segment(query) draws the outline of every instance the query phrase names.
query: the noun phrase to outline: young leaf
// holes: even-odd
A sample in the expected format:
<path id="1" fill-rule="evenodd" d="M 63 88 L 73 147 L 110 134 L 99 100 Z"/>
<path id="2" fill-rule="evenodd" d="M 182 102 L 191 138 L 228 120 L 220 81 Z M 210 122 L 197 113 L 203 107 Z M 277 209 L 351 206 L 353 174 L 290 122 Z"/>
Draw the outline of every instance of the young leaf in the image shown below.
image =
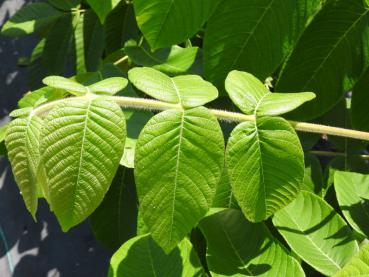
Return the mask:
<path id="1" fill-rule="evenodd" d="M 365 236 L 369 236 L 369 175 L 364 175 L 356 173 L 348 172 L 336 171 L 334 175 L 334 185 L 338 202 L 345 218 L 354 229 Z"/>
<path id="2" fill-rule="evenodd" d="M 133 175 L 133 171 L 120 166 L 111 185 L 109 190 L 100 206 L 95 211 L 91 216 L 91 225 L 96 238 L 105 246 L 114 251 L 118 250 L 121 245 L 131 238 L 135 236 L 136 232 L 138 209 L 138 205 Z"/>
<path id="3" fill-rule="evenodd" d="M 42 88 L 26 93 L 18 102 L 18 106 L 21 108 L 31 107 L 35 107 L 44 103 L 55 100 L 60 99 L 66 96 L 66 92 L 63 91 L 65 90 L 60 90 L 49 87 L 42 87 Z"/>
<path id="4" fill-rule="evenodd" d="M 228 142 L 226 157 L 228 172 L 235 197 L 247 219 L 253 222 L 258 222 L 264 220 L 294 200 L 300 189 L 304 174 L 304 160 L 302 148 L 295 132 L 288 122 L 281 118 L 266 117 L 256 118 L 256 122 L 245 122 L 238 125 L 233 131 Z"/>
<path id="5" fill-rule="evenodd" d="M 102 24 L 103 22 L 104 24 L 105 19 L 107 16 L 121 0 L 105 0 L 103 1 L 99 0 L 87 0 L 87 2 L 95 12 L 98 16 Z"/>
<path id="6" fill-rule="evenodd" d="M 123 112 L 117 104 L 99 99 L 87 100 L 67 100 L 57 105 L 46 117 L 42 135 L 41 147 L 42 157 L 49 186 L 49 200 L 52 209 L 55 213 L 64 231 L 68 230 L 85 219 L 99 206 L 112 181 L 118 167 L 123 151 L 126 134 L 126 127 Z"/>
<path id="7" fill-rule="evenodd" d="M 5 142 L 10 162 L 12 166 L 14 176 L 18 185 L 27 208 L 35 220 L 35 215 L 37 210 L 38 198 L 38 183 L 36 174 L 40 159 L 39 141 L 42 124 L 42 120 L 36 116 L 29 116 L 25 118 L 17 118 L 10 123 L 7 128 L 5 138 Z"/>
<path id="8" fill-rule="evenodd" d="M 6 22 L 2 28 L 1 33 L 3 35 L 11 37 L 17 37 L 30 34 L 35 32 L 39 30 L 49 24 L 53 22 L 63 15 L 63 13 L 54 8 L 50 5 L 46 3 L 33 3 L 25 6 L 16 13 L 11 19 Z"/>
<path id="9" fill-rule="evenodd" d="M 127 86 L 128 82 L 128 80 L 124 78 L 120 77 L 112 77 L 103 80 L 99 82 L 93 84 L 89 86 L 88 87 L 90 91 L 96 94 L 111 95 L 113 95 L 122 90 Z"/>
<path id="10" fill-rule="evenodd" d="M 21 117 L 23 117 L 28 116 L 32 110 L 32 107 L 24 107 L 26 108 L 22 108 L 14 110 L 8 115 L 12 117 L 14 118 Z"/>
<path id="11" fill-rule="evenodd" d="M 354 71 L 354 67 L 362 57 L 357 54 L 357 46 L 361 44 L 362 35 L 364 26 L 368 23 L 368 16 L 369 10 L 362 1 L 333 0 L 326 3 L 307 28 L 299 40 L 295 48 L 284 66 L 277 83 L 276 90 L 285 92 L 294 91 L 314 91 L 317 95 L 317 100 L 306 105 L 302 108 L 292 113 L 291 117 L 301 120 L 307 120 L 315 118 L 326 112 L 334 106 L 342 97 L 345 92 L 344 83 L 347 79 Z"/>
<path id="12" fill-rule="evenodd" d="M 360 277 L 369 276 L 369 244 L 365 244 L 365 245 L 361 247 L 360 251 L 355 255 L 352 258 L 342 269 L 332 277 Z"/>
<path id="13" fill-rule="evenodd" d="M 311 92 L 291 93 L 271 93 L 262 82 L 252 75 L 248 73 L 234 70 L 229 73 L 225 82 L 225 87 L 230 97 L 240 110 L 246 114 L 271 115 L 278 115 L 286 113 L 295 109 L 306 102 L 315 98 L 315 94 Z"/>
<path id="14" fill-rule="evenodd" d="M 127 242 L 115 253 L 111 259 L 108 277 L 133 276 L 169 276 L 198 277 L 202 276 L 203 271 L 196 253 L 193 248 L 190 241 L 186 238 L 174 249 L 170 253 L 166 254 L 155 242 L 148 234 L 133 238 Z"/>
<path id="15" fill-rule="evenodd" d="M 135 0 L 133 3 L 136 17 L 138 25 L 145 38 L 153 49 L 168 47 L 172 45 L 181 43 L 195 35 L 205 23 L 218 4 L 220 0 Z"/>
<path id="16" fill-rule="evenodd" d="M 183 111 L 169 110 L 154 116 L 143 129 L 138 139 L 135 160 L 135 177 L 142 215 L 154 239 L 168 254 L 188 233 L 205 214 L 212 203 L 216 185 L 219 181 L 222 171 L 224 160 L 224 139 L 219 124 L 214 116 L 206 109 L 202 107 Z"/>
<path id="17" fill-rule="evenodd" d="M 186 108 L 201 106 L 217 98 L 218 92 L 216 88 L 210 83 L 204 80 L 200 76 L 194 75 L 184 75 L 171 78 L 157 70 L 145 67 L 143 68 L 133 68 L 128 73 L 129 80 L 132 82 L 135 87 L 149 95 L 159 100 L 171 103 L 180 104 Z"/>
<path id="18" fill-rule="evenodd" d="M 277 276 L 292 277 L 301 277 L 305 276 L 301 267 L 297 261 L 287 253 L 283 246 L 272 237 L 267 228 L 263 223 L 251 223 L 246 220 L 240 211 L 236 210 L 229 209 L 204 217 L 200 224 L 200 228 L 206 238 L 207 244 L 207 263 L 212 276 L 258 276 L 273 277 Z"/>
<path id="19" fill-rule="evenodd" d="M 159 49 L 159 50 L 152 52 L 147 45 L 140 46 L 134 45 L 129 41 L 124 47 L 124 51 L 135 64 L 148 67 L 151 67 L 160 71 L 167 74 L 176 75 L 185 73 L 189 71 L 191 67 L 195 62 L 199 51 L 199 47 L 193 47 L 183 48 L 175 45 L 170 48 Z"/>
<path id="20" fill-rule="evenodd" d="M 294 252 L 298 254 L 303 260 L 323 274 L 331 276 L 342 268 L 358 250 L 358 246 L 350 229 L 342 218 L 321 198 L 309 192 L 302 191 L 298 196 L 297 199 L 285 208 L 276 213 L 273 219 L 273 223 L 285 239 Z"/>
<path id="21" fill-rule="evenodd" d="M 43 79 L 43 83 L 48 86 L 57 89 L 62 89 L 67 91 L 73 94 L 78 96 L 85 95 L 87 92 L 87 88 L 84 86 L 72 80 L 59 76 L 50 76 Z"/>
<path id="22" fill-rule="evenodd" d="M 273 74 L 283 61 L 284 58 L 304 28 L 307 20 L 315 10 L 320 1 L 316 0 L 246 0 L 228 0 L 222 2 L 218 7 L 207 23 L 204 40 L 204 68 L 206 77 L 218 87 L 223 86 L 224 79 L 231 70 L 236 69 L 250 72 L 260 79 L 264 80 Z"/>

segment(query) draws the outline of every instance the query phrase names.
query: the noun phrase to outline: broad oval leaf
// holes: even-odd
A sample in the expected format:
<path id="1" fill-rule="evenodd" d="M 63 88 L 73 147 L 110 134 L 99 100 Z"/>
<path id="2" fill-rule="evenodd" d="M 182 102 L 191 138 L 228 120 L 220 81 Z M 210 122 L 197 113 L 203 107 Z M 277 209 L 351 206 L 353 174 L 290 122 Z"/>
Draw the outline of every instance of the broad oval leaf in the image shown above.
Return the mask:
<path id="1" fill-rule="evenodd" d="M 224 80 L 229 72 L 234 69 L 248 71 L 263 80 L 270 76 L 279 67 L 289 50 L 304 28 L 308 18 L 314 13 L 317 6 L 319 6 L 321 1 L 317 0 L 246 0 L 228 0 L 222 2 L 208 21 L 205 33 L 204 44 L 204 67 L 206 77 L 219 88 L 223 85 Z"/>
<path id="2" fill-rule="evenodd" d="M 277 276 L 292 277 L 301 277 L 305 276 L 303 270 L 299 264 L 292 256 L 288 255 L 286 250 L 277 240 L 273 238 L 266 226 L 262 223 L 252 223 L 246 220 L 242 213 L 237 210 L 228 209 L 203 218 L 200 224 L 200 228 L 206 238 L 207 244 L 207 261 L 209 269 L 213 277 L 230 276 L 254 276 L 273 277 Z"/>
<path id="3" fill-rule="evenodd" d="M 145 38 L 153 49 L 156 49 L 166 47 L 183 42 L 196 34 L 205 23 L 216 7 L 220 0 L 135 0 L 133 3 L 136 17 L 138 25 Z"/>
<path id="4" fill-rule="evenodd" d="M 97 0 L 87 0 L 87 2 L 98 16 L 102 24 L 103 22 L 104 24 L 105 19 L 110 12 L 118 5 L 121 0 L 103 0 L 105 1 Z"/>
<path id="5" fill-rule="evenodd" d="M 113 95 L 124 89 L 128 84 L 128 80 L 124 78 L 120 77 L 111 77 L 98 82 L 88 86 L 88 89 L 93 93 L 98 94 L 109 95 Z"/>
<path id="6" fill-rule="evenodd" d="M 92 229 L 97 239 L 106 247 L 114 251 L 118 250 L 120 246 L 128 240 L 136 235 L 136 230 L 138 211 L 138 205 L 133 173 L 133 171 L 124 167 L 120 167 L 117 172 L 111 185 L 101 204 L 94 212 L 91 216 L 91 223 Z"/>
<path id="7" fill-rule="evenodd" d="M 97 99 L 87 99 L 85 100 L 67 100 L 57 105 L 48 115 L 45 120 L 45 124 L 42 133 L 41 149 L 43 162 L 49 185 L 48 191 L 51 208 L 55 212 L 64 232 L 82 221 L 94 211 L 101 202 L 109 188 L 117 169 L 123 152 L 126 135 L 126 126 L 123 113 L 119 106 L 113 102 Z"/>
<path id="8" fill-rule="evenodd" d="M 306 120 L 316 118 L 331 109 L 342 97 L 346 93 L 344 83 L 354 72 L 354 67 L 361 61 L 362 57 L 358 52 L 358 47 L 361 43 L 364 26 L 368 23 L 368 16 L 369 10 L 363 1 L 332 0 L 327 2 L 309 25 L 299 40 L 295 48 L 284 65 L 276 86 L 276 90 L 285 92 L 294 91 L 314 91 L 317 95 L 317 100 L 306 105 L 289 115 L 295 119 Z"/>
<path id="9" fill-rule="evenodd" d="M 143 129 L 138 139 L 135 160 L 135 177 L 142 215 L 154 239 L 168 254 L 188 233 L 206 213 L 211 205 L 217 184 L 221 176 L 224 160 L 224 139 L 218 121 L 206 108 L 200 107 L 184 111 L 174 110 L 168 110 L 153 117 Z"/>
<path id="10" fill-rule="evenodd" d="M 171 252 L 166 254 L 155 242 L 148 234 L 133 238 L 124 244 L 112 257 L 110 263 L 110 269 L 107 277 L 136 276 L 151 276 L 156 277 L 167 276 L 196 277 L 203 276 L 203 271 L 196 253 L 190 241 L 186 238 L 175 248 Z"/>
<path id="11" fill-rule="evenodd" d="M 18 185 L 27 208 L 33 217 L 34 219 L 37 210 L 38 198 L 38 190 L 37 171 L 40 160 L 40 154 L 39 143 L 41 130 L 43 122 L 39 117 L 33 115 L 26 118 L 17 118 L 10 123 L 7 128 L 5 138 L 5 143 L 15 179 Z"/>
<path id="12" fill-rule="evenodd" d="M 358 250 L 358 246 L 350 229 L 345 222 L 334 210 L 329 204 L 319 197 L 309 192 L 302 191 L 294 202 L 293 202 L 285 208 L 276 213 L 273 219 L 273 223 L 292 249 L 296 253 L 306 262 L 323 274 L 331 276 L 342 268 Z"/>
<path id="13" fill-rule="evenodd" d="M 334 277 L 362 277 L 369 276 L 369 244 L 365 244 L 365 245 L 361 247 L 360 251 L 355 255 L 352 258 L 343 268 L 343 269 L 333 276 Z"/>
<path id="14" fill-rule="evenodd" d="M 73 94 L 78 96 L 85 95 L 88 91 L 86 87 L 72 80 L 59 76 L 50 76 L 43 79 L 43 83 L 48 86 L 57 89 L 62 89 L 67 91 Z"/>
<path id="15" fill-rule="evenodd" d="M 3 26 L 1 31 L 2 35 L 13 37 L 17 37 L 30 34 L 35 32 L 39 30 L 47 25 L 51 23 L 63 15 L 63 13 L 54 8 L 50 5 L 46 3 L 33 3 L 23 7 L 10 19 Z"/>
<path id="16" fill-rule="evenodd" d="M 134 45 L 130 42 L 125 45 L 124 50 L 125 52 L 134 63 L 138 65 L 154 68 L 164 73 L 173 75 L 182 74 L 188 72 L 191 68 L 195 62 L 199 51 L 199 47 L 193 47 L 183 48 L 175 45 L 170 48 L 159 49 L 159 50 L 152 52 L 147 45 L 140 46 Z"/>
<path id="17" fill-rule="evenodd" d="M 228 142 L 226 157 L 228 172 L 235 197 L 247 219 L 253 222 L 258 222 L 264 220 L 294 200 L 299 191 L 304 175 L 304 160 L 302 148 L 295 132 L 288 122 L 281 118 L 266 117 L 256 118 L 256 122 L 245 122 L 238 125 L 233 131 Z"/>
<path id="18" fill-rule="evenodd" d="M 365 175 L 357 173 L 350 172 L 336 171 L 334 175 L 334 187 L 336 192 L 337 200 L 344 216 L 347 220 L 350 225 L 358 232 L 365 236 L 369 236 L 369 175 Z"/>
<path id="19" fill-rule="evenodd" d="M 311 92 L 291 93 L 271 93 L 262 82 L 251 74 L 244 72 L 234 70 L 229 73 L 225 82 L 225 88 L 233 102 L 240 108 L 240 110 L 247 114 L 270 115 L 278 115 L 286 113 L 295 109 L 306 102 L 315 98 L 315 94 Z"/>
<path id="20" fill-rule="evenodd" d="M 187 75 L 177 76 L 172 78 L 152 68 L 142 67 L 144 68 L 137 68 L 131 69 L 128 73 L 129 80 L 140 90 L 153 97 L 162 101 L 179 104 L 186 108 L 201 106 L 217 98 L 218 96 L 218 91 L 212 84 L 204 80 L 200 76 L 194 75 Z"/>

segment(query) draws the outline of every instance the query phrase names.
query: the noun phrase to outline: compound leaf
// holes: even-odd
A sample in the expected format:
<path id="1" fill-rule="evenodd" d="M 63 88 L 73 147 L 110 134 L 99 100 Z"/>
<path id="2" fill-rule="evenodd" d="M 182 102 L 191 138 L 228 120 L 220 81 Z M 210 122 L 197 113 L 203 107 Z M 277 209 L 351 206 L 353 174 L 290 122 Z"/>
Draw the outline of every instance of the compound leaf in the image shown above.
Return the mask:
<path id="1" fill-rule="evenodd" d="M 101 202 L 109 188 L 117 169 L 123 152 L 126 134 L 126 126 L 123 113 L 119 106 L 113 102 L 106 101 L 99 99 L 67 100 L 57 105 L 46 117 L 42 134 L 41 149 L 43 162 L 48 183 L 49 202 L 59 221 L 64 232 L 82 221 L 94 211 Z"/>
<path id="2" fill-rule="evenodd" d="M 295 132 L 288 122 L 281 118 L 267 117 L 256 118 L 256 122 L 245 122 L 238 125 L 232 132 L 228 142 L 226 157 L 228 172 L 235 198 L 245 215 L 247 219 L 253 222 L 258 222 L 266 219 L 280 209 L 294 200 L 299 191 L 304 175 L 304 160 L 302 148 Z"/>
<path id="3" fill-rule="evenodd" d="M 107 277 L 134 276 L 169 276 L 198 277 L 202 276 L 203 271 L 196 253 L 190 241 L 186 238 L 175 248 L 171 252 L 166 254 L 155 242 L 148 234 L 133 238 L 124 244 L 112 257 L 110 263 L 110 269 Z"/>
<path id="4" fill-rule="evenodd" d="M 205 107 L 200 107 L 183 111 L 169 110 L 154 116 L 143 129 L 138 139 L 135 160 L 135 179 L 143 218 L 154 239 L 168 254 L 188 233 L 206 213 L 211 205 L 217 184 L 221 176 L 224 160 L 224 139 L 219 124 L 214 116 Z"/>
<path id="5" fill-rule="evenodd" d="M 230 97 L 240 110 L 247 114 L 270 115 L 278 115 L 286 113 L 295 109 L 306 102 L 315 98 L 315 94 L 311 92 L 291 93 L 271 93 L 262 82 L 251 74 L 244 72 L 234 70 L 229 73 L 225 82 L 225 87 Z"/>
<path id="6" fill-rule="evenodd" d="M 283 246 L 272 237 L 267 228 L 263 223 L 251 223 L 247 221 L 241 212 L 237 210 L 228 209 L 203 218 L 200 224 L 200 227 L 207 241 L 207 262 L 211 273 L 213 277 L 230 276 L 254 276 L 273 277 L 277 276 L 294 277 L 301 277 L 305 276 L 301 267 L 297 261 L 287 253 Z"/>
<path id="7" fill-rule="evenodd" d="M 286 207 L 275 214 L 273 222 L 276 227 L 285 239 L 294 252 L 298 254 L 303 260 L 320 272 L 326 275 L 331 276 L 342 268 L 358 250 L 358 246 L 350 229 L 345 222 L 334 210 L 329 204 L 319 197 L 309 192 L 302 191 L 298 196 L 296 200 Z"/>
<path id="8" fill-rule="evenodd" d="M 201 106 L 217 98 L 218 92 L 216 88 L 210 83 L 204 80 L 200 76 L 194 75 L 187 75 L 177 76 L 172 78 L 154 69 L 146 67 L 138 68 L 131 69 L 128 73 L 129 80 L 132 82 L 135 87 L 149 95 L 159 100 L 171 103 L 180 104 L 185 108 Z"/>
<path id="9" fill-rule="evenodd" d="M 23 118 L 17 118 L 10 123 L 7 128 L 5 138 L 5 142 L 10 162 L 12 166 L 14 176 L 18 185 L 27 208 L 33 217 L 34 219 L 37 210 L 38 198 L 38 190 L 37 171 L 40 160 L 40 156 L 39 143 L 41 130 L 43 122 L 39 117 L 34 115 Z"/>

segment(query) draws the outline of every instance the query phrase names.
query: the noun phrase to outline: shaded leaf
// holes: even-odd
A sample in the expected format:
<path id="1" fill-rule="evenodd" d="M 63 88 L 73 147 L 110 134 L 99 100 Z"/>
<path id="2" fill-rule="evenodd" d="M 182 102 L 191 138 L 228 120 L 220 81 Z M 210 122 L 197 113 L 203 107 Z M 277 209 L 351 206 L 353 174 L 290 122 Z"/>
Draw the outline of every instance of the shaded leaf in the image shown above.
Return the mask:
<path id="1" fill-rule="evenodd" d="M 107 16 L 121 0 L 105 0 L 103 1 L 99 0 L 87 0 L 87 2 L 95 12 L 98 16 L 102 24 L 103 22 L 104 24 L 105 19 Z"/>
<path id="2" fill-rule="evenodd" d="M 320 272 L 326 275 L 332 275 L 342 268 L 358 250 L 358 246 L 350 229 L 345 222 L 334 210 L 331 206 L 318 196 L 308 192 L 302 191 L 294 202 L 293 202 L 285 208 L 276 213 L 273 219 L 273 223 L 285 239 L 293 251 L 299 255 L 303 260 Z"/>
<path id="3" fill-rule="evenodd" d="M 49 3 L 58 9 L 59 9 L 63 10 L 68 11 L 74 8 L 76 8 L 80 5 L 81 1 L 82 0 L 48 0 Z"/>

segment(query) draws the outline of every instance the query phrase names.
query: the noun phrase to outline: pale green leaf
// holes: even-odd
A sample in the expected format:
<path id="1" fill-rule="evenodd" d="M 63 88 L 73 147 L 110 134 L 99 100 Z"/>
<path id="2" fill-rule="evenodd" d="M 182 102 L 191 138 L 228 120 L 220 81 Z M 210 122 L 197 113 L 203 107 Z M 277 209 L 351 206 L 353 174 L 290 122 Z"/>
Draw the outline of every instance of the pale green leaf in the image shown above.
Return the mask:
<path id="1" fill-rule="evenodd" d="M 354 256 L 353 255 L 352 259 L 344 266 L 345 267 L 332 277 L 362 277 L 369 276 L 369 244 L 365 244 L 367 245 L 362 246 L 359 252 Z"/>
<path id="2" fill-rule="evenodd" d="M 38 196 L 37 170 L 40 160 L 40 156 L 39 143 L 41 130 L 43 122 L 38 116 L 29 116 L 26 118 L 17 118 L 10 123 L 7 128 L 5 138 L 5 142 L 10 162 L 12 166 L 13 174 L 22 194 L 25 203 L 27 208 L 33 217 L 34 219 L 37 210 Z"/>
<path id="3" fill-rule="evenodd" d="M 31 107 L 35 107 L 39 105 L 44 103 L 62 98 L 67 95 L 65 91 L 56 89 L 49 87 L 42 87 L 40 89 L 26 93 L 18 102 L 18 106 L 21 108 Z"/>
<path id="4" fill-rule="evenodd" d="M 136 17 L 138 25 L 145 38 L 153 49 L 168 47 L 172 45 L 181 43 L 195 35 L 208 19 L 218 4 L 220 0 L 135 0 L 133 3 Z"/>
<path id="5" fill-rule="evenodd" d="M 183 48 L 175 45 L 170 48 L 159 49 L 159 50 L 152 52 L 147 45 L 140 46 L 134 45 L 130 42 L 125 45 L 124 50 L 125 52 L 134 63 L 138 65 L 154 68 L 164 73 L 169 74 L 175 75 L 185 73 L 189 71 L 195 62 L 199 51 L 199 47 L 193 47 Z"/>
<path id="6" fill-rule="evenodd" d="M 291 117 L 301 120 L 307 120 L 315 118 L 323 114 L 333 107 L 342 97 L 347 90 L 345 83 L 355 72 L 356 65 L 360 62 L 362 57 L 358 52 L 358 47 L 361 43 L 364 26 L 368 24 L 368 16 L 369 10 L 363 1 L 332 0 L 327 2 L 309 25 L 299 40 L 296 46 L 283 67 L 276 86 L 276 90 L 285 92 L 306 91 L 314 91 L 317 95 L 317 99 L 292 113 Z"/>
<path id="7" fill-rule="evenodd" d="M 35 32 L 39 30 L 49 24 L 53 22 L 63 15 L 63 13 L 54 8 L 50 5 L 46 3 L 33 3 L 27 5 L 22 8 L 10 19 L 6 22 L 2 28 L 1 33 L 3 35 L 13 37 L 17 37 L 30 34 Z"/>
<path id="8" fill-rule="evenodd" d="M 334 185 L 338 202 L 342 211 L 344 216 L 351 226 L 358 232 L 365 236 L 369 236 L 369 175 L 365 175 L 357 173 L 338 171 L 336 171 L 334 175 Z"/>
<path id="9" fill-rule="evenodd" d="M 88 86 L 88 89 L 93 93 L 98 94 L 109 95 L 113 95 L 122 90 L 127 86 L 128 82 L 128 80 L 124 78 L 120 77 L 111 77 L 101 81 Z"/>
<path id="10" fill-rule="evenodd" d="M 154 116 L 143 129 L 138 139 L 135 160 L 135 179 L 143 217 L 155 241 L 168 253 L 181 241 L 207 212 L 212 203 L 213 197 L 222 172 L 224 160 L 224 139 L 218 121 L 204 106 L 192 109 L 183 111 L 169 110 Z"/>
<path id="11" fill-rule="evenodd" d="M 229 209 L 211 215 L 204 218 L 200 223 L 200 227 L 207 241 L 207 261 L 209 269 L 213 277 L 230 276 L 236 277 L 247 276 L 252 276 L 273 277 L 277 276 L 290 277 L 301 277 L 305 276 L 301 267 L 297 261 L 287 253 L 283 246 L 272 237 L 266 226 L 262 223 L 251 223 L 247 221 L 240 211 Z"/>
<path id="12" fill-rule="evenodd" d="M 12 112 L 8 115 L 14 118 L 20 117 L 24 117 L 28 116 L 31 112 L 32 111 L 32 107 L 27 107 L 18 109 L 12 111 Z"/>
<path id="13" fill-rule="evenodd" d="M 273 223 L 285 239 L 294 252 L 298 254 L 303 260 L 323 274 L 331 276 L 342 268 L 358 250 L 358 246 L 350 229 L 345 222 L 334 210 L 329 204 L 319 197 L 311 193 L 303 191 L 299 195 L 296 200 L 285 208 L 276 213 L 273 219 Z"/>
<path id="14" fill-rule="evenodd" d="M 62 89 L 67 91 L 73 94 L 78 96 L 85 95 L 87 92 L 87 88 L 84 86 L 72 80 L 59 76 L 50 76 L 43 79 L 43 83 L 48 86 L 57 89 Z"/>
<path id="15" fill-rule="evenodd" d="M 121 0 L 102 0 L 104 1 L 98 0 L 87 0 L 87 2 L 95 12 L 98 16 L 102 24 L 103 22 L 104 24 L 105 19 L 110 12 L 118 5 Z"/>
<path id="16" fill-rule="evenodd" d="M 275 117 L 262 117 L 256 119 L 256 122 L 245 122 L 240 124 L 235 128 L 230 137 L 228 143 L 226 157 L 228 172 L 233 190 L 234 195 L 239 205 L 247 218 L 253 222 L 258 222 L 264 220 L 294 200 L 300 189 L 304 174 L 304 160 L 302 148 L 295 132 L 288 122 L 281 118 Z"/>
<path id="17" fill-rule="evenodd" d="M 310 17 L 315 11 L 316 7 L 320 4 L 319 0 L 242 0 L 228 0 L 222 2 L 208 21 L 205 33 L 204 42 L 204 68 L 206 77 L 219 88 L 223 86 L 224 81 L 228 73 L 234 69 L 250 72 L 258 78 L 263 80 L 272 75 L 281 64 L 296 40 L 300 35 Z"/>
<path id="18" fill-rule="evenodd" d="M 240 110 L 247 114 L 270 115 L 278 115 L 286 113 L 295 109 L 308 101 L 310 101 L 315 98 L 315 94 L 311 92 L 291 93 L 271 93 L 262 82 L 252 75 L 248 73 L 234 70 L 229 73 L 225 82 L 225 87 L 230 97 Z"/>
<path id="19" fill-rule="evenodd" d="M 42 157 L 48 182 L 49 200 L 52 209 L 56 215 L 64 231 L 68 230 L 85 219 L 99 206 L 112 181 L 118 167 L 123 152 L 126 134 L 126 127 L 123 113 L 121 109 L 116 103 L 97 99 L 76 100 L 70 99 L 58 104 L 46 117 L 42 134 L 41 149 Z"/>
<path id="20" fill-rule="evenodd" d="M 106 247 L 114 251 L 118 250 L 120 246 L 128 240 L 136 235 L 136 230 L 138 210 L 138 205 L 134 180 L 133 171 L 120 166 L 111 185 L 109 190 L 105 196 L 103 201 L 99 207 L 94 212 L 91 216 L 91 223 L 92 229 L 98 241 L 102 243 Z"/>
<path id="21" fill-rule="evenodd" d="M 190 241 L 186 238 L 175 248 L 170 253 L 166 254 L 147 233 L 146 235 L 138 236 L 125 243 L 112 257 L 110 263 L 109 277 L 134 276 L 157 277 L 172 277 L 176 276 L 187 277 L 198 277 L 202 276 L 203 271 L 196 253 Z"/>
<path id="22" fill-rule="evenodd" d="M 194 75 L 187 75 L 177 76 L 172 78 L 152 68 L 142 67 L 144 68 L 133 68 L 128 73 L 129 80 L 132 82 L 135 87 L 149 95 L 159 100 L 171 103 L 180 104 L 184 107 L 188 108 L 191 107 L 195 107 L 203 105 L 217 98 L 218 92 L 216 88 L 210 83 L 204 80 L 200 76 Z"/>

